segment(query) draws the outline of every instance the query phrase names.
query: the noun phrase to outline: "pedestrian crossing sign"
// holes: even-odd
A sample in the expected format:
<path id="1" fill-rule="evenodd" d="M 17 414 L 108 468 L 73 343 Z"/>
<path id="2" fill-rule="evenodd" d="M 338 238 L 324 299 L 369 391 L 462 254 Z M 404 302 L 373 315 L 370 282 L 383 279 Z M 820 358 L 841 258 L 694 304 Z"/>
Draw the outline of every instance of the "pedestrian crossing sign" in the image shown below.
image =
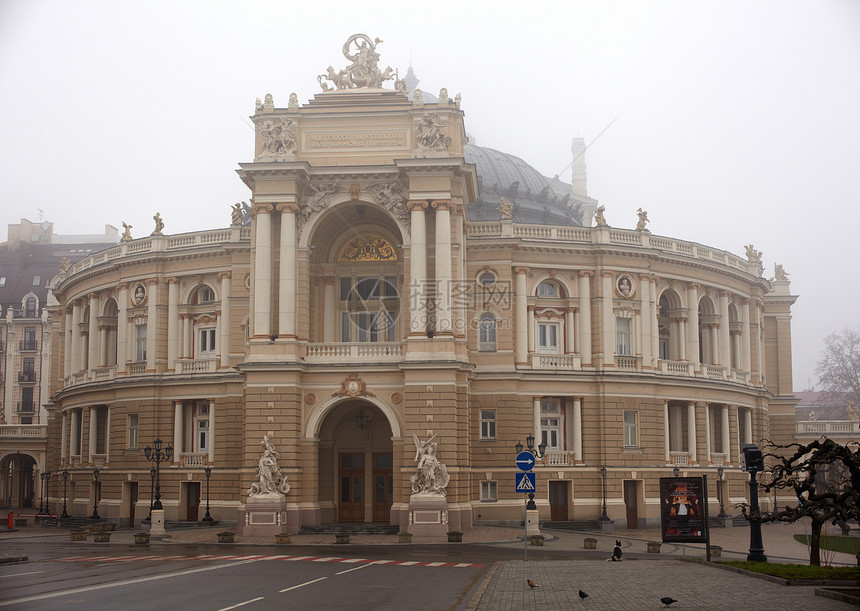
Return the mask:
<path id="1" fill-rule="evenodd" d="M 536 492 L 535 473 L 531 472 L 515 473 L 515 492 L 520 493 L 532 493 Z"/>

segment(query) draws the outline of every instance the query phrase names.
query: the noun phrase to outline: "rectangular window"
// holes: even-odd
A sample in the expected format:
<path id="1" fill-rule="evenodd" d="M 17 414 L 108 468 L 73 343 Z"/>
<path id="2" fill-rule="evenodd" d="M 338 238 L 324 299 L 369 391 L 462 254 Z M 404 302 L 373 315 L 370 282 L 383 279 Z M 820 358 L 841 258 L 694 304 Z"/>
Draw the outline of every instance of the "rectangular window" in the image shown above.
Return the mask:
<path id="1" fill-rule="evenodd" d="M 497 491 L 497 481 L 481 481 L 481 502 L 495 502 L 498 500 Z"/>
<path id="2" fill-rule="evenodd" d="M 201 452 L 208 451 L 209 427 L 209 422 L 208 417 L 205 419 L 201 419 L 197 421 L 198 437 L 198 446 L 196 450 Z"/>
<path id="3" fill-rule="evenodd" d="M 624 411 L 624 443 L 625 447 L 638 447 L 638 414 L 634 411 Z"/>
<path id="4" fill-rule="evenodd" d="M 542 418 L 541 423 L 542 443 L 546 445 L 546 450 L 559 450 L 559 418 Z"/>
<path id="5" fill-rule="evenodd" d="M 662 360 L 668 360 L 668 341 L 664 338 L 660 338 L 659 343 L 659 354 L 660 352 L 659 358 Z"/>
<path id="6" fill-rule="evenodd" d="M 342 312 L 341 317 L 341 342 L 350 342 L 350 314 L 347 312 Z"/>
<path id="7" fill-rule="evenodd" d="M 631 318 L 616 318 L 616 355 L 632 355 L 631 329 Z"/>
<path id="8" fill-rule="evenodd" d="M 539 348 L 539 352 L 555 354 L 558 353 L 558 335 L 559 327 L 557 323 L 539 323 L 538 326 Z"/>
<path id="9" fill-rule="evenodd" d="M 481 410 L 481 440 L 492 440 L 496 439 L 496 410 Z"/>
<path id="10" fill-rule="evenodd" d="M 25 412 L 30 412 L 34 411 L 33 392 L 34 391 L 33 387 L 22 387 L 21 392 L 21 407 L 20 411 Z"/>
<path id="11" fill-rule="evenodd" d="M 34 275 L 33 280 L 33 286 L 40 286 L 41 280 L 41 276 L 39 275 Z"/>
<path id="12" fill-rule="evenodd" d="M 22 349 L 27 350 L 36 350 L 36 327 L 25 327 L 24 332 L 24 337 Z"/>
<path id="13" fill-rule="evenodd" d="M 147 325 L 143 324 L 144 325 L 136 325 L 135 330 L 135 361 L 140 362 L 146 361 L 147 357 L 146 351 L 147 337 Z"/>
<path id="14" fill-rule="evenodd" d="M 31 357 L 24 357 L 22 364 L 22 372 L 24 380 L 25 381 L 31 382 L 35 381 L 35 359 Z"/>
<path id="15" fill-rule="evenodd" d="M 199 335 L 199 358 L 209 358 L 215 356 L 215 343 L 216 329 L 212 328 L 200 330 Z"/>
<path id="16" fill-rule="evenodd" d="M 138 446 L 139 427 L 138 422 L 138 414 L 128 414 L 128 427 L 127 448 L 137 448 Z"/>

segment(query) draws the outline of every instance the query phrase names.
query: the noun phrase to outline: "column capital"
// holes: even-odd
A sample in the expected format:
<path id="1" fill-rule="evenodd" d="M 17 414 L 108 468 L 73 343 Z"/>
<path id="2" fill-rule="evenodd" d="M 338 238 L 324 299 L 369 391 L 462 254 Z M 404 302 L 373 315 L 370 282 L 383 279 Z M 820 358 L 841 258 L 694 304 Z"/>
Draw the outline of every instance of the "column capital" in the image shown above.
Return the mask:
<path id="1" fill-rule="evenodd" d="M 223 280 L 226 279 L 230 279 L 232 275 L 232 271 L 222 271 L 218 272 L 218 277 Z"/>
<path id="2" fill-rule="evenodd" d="M 336 282 L 336 278 L 334 277 L 328 276 L 330 277 L 325 277 L 323 278 L 323 282 L 325 286 L 333 286 Z"/>
<path id="3" fill-rule="evenodd" d="M 156 286 L 158 283 L 158 279 L 156 278 L 150 278 L 145 280 L 146 285 L 152 287 L 152 286 Z"/>
<path id="4" fill-rule="evenodd" d="M 428 207 L 428 202 L 424 200 L 411 200 L 406 203 L 407 208 L 411 211 L 422 211 Z"/>
<path id="5" fill-rule="evenodd" d="M 589 278 L 593 276 L 594 272 L 590 270 L 579 270 L 578 275 L 582 278 Z"/>
<path id="6" fill-rule="evenodd" d="M 128 289 L 128 283 L 126 282 L 120 282 L 116 284 L 115 290 L 119 291 L 123 291 Z"/>
<path id="7" fill-rule="evenodd" d="M 601 274 L 603 278 L 614 278 L 616 274 L 614 273 L 616 272 L 608 271 L 604 270 Z"/>
<path id="8" fill-rule="evenodd" d="M 178 278 L 174 276 L 164 277 L 164 282 L 169 285 L 178 283 Z"/>
<path id="9" fill-rule="evenodd" d="M 719 293 L 721 297 L 731 298 L 732 294 L 730 291 L 726 290 L 723 290 Z"/>
<path id="10" fill-rule="evenodd" d="M 450 210 L 452 204 L 451 200 L 433 200 L 431 206 L 439 210 Z"/>
<path id="11" fill-rule="evenodd" d="M 543 395 L 533 395 L 532 399 L 534 400 L 532 401 L 540 401 L 543 397 Z"/>
<path id="12" fill-rule="evenodd" d="M 87 294 L 87 298 L 90 302 L 91 301 L 95 300 L 98 296 L 99 295 L 95 292 L 91 292 Z"/>
<path id="13" fill-rule="evenodd" d="M 294 202 L 288 202 L 284 203 L 279 203 L 274 206 L 276 210 L 282 213 L 291 213 L 295 214 L 299 208 L 298 204 Z"/>
<path id="14" fill-rule="evenodd" d="M 530 268 L 526 266 L 515 266 L 513 271 L 517 274 L 527 274 L 530 270 Z"/>
<path id="15" fill-rule="evenodd" d="M 694 290 L 698 292 L 701 287 L 701 285 L 697 283 L 693 282 L 694 283 L 688 283 L 688 290 L 690 289 Z"/>
<path id="16" fill-rule="evenodd" d="M 253 219 L 258 213 L 269 214 L 271 213 L 273 208 L 273 204 L 269 203 L 253 203 L 250 211 L 250 215 Z"/>

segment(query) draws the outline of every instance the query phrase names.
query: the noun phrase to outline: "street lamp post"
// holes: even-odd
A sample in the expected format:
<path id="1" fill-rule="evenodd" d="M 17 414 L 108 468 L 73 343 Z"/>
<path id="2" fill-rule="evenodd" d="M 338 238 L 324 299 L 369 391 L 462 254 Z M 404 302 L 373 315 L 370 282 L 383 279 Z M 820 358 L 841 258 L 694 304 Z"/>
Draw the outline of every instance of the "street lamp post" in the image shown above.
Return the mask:
<path id="1" fill-rule="evenodd" d="M 99 520 L 101 519 L 97 511 L 98 495 L 98 490 L 99 486 L 98 481 L 99 475 L 99 471 L 98 467 L 93 469 L 94 490 L 93 494 L 94 502 L 94 506 L 92 515 L 91 519 L 95 520 Z"/>
<path id="2" fill-rule="evenodd" d="M 605 466 L 601 466 L 600 472 L 602 479 L 602 514 L 599 520 L 603 522 L 611 521 L 607 514 L 606 499 L 606 480 L 607 470 Z"/>
<path id="3" fill-rule="evenodd" d="M 46 478 L 46 492 L 45 509 L 45 513 L 51 515 L 50 500 L 50 484 L 52 473 L 49 471 L 45 473 Z"/>
<path id="4" fill-rule="evenodd" d="M 150 501 L 149 516 L 143 521 L 146 523 L 151 523 L 151 518 L 153 506 L 153 500 L 154 490 L 156 471 L 155 466 L 150 469 L 151 480 L 150 497 L 151 495 Z"/>
<path id="5" fill-rule="evenodd" d="M 527 449 L 531 454 L 537 458 L 542 458 L 546 450 L 546 444 L 543 443 L 539 444 L 537 450 L 534 447 L 535 437 L 533 433 L 526 436 Z M 538 510 L 534 501 L 534 493 L 528 493 L 529 499 L 525 510 Z M 524 448 L 522 443 L 518 443 L 514 446 L 518 454 L 522 452 Z"/>
<path id="6" fill-rule="evenodd" d="M 718 515 L 719 518 L 726 518 L 727 516 L 724 510 L 724 502 L 722 484 L 724 472 L 724 468 L 721 466 L 717 468 L 718 476 L 718 494 L 720 505 L 720 511 Z"/>
<path id="7" fill-rule="evenodd" d="M 164 510 L 160 498 L 160 463 L 170 460 L 173 450 L 169 443 L 166 448 L 162 451 L 162 440 L 156 439 L 154 442 L 154 449 L 147 445 L 144 450 L 146 459 L 155 463 L 155 499 L 152 510 Z"/>
<path id="8" fill-rule="evenodd" d="M 46 513 L 45 504 L 45 489 L 46 473 L 41 471 L 40 476 L 40 498 L 39 515 Z"/>
<path id="9" fill-rule="evenodd" d="M 210 523 L 214 521 L 210 514 L 210 479 L 212 468 L 208 465 L 204 467 L 204 471 L 206 478 L 207 487 L 206 488 L 206 498 L 207 502 L 206 507 L 206 512 L 205 516 L 202 520 L 202 522 Z"/>
<path id="10" fill-rule="evenodd" d="M 64 469 L 62 475 L 64 482 L 64 492 L 63 511 L 59 519 L 69 519 L 70 517 L 67 511 L 67 484 L 69 476 L 68 470 Z"/>
<path id="11" fill-rule="evenodd" d="M 749 472 L 750 476 L 749 486 L 750 490 L 750 546 L 747 561 L 765 562 L 769 561 L 764 551 L 761 528 L 758 489 L 757 472 L 764 470 L 764 463 L 762 451 L 754 444 L 741 444 L 741 448 L 744 468 Z"/>

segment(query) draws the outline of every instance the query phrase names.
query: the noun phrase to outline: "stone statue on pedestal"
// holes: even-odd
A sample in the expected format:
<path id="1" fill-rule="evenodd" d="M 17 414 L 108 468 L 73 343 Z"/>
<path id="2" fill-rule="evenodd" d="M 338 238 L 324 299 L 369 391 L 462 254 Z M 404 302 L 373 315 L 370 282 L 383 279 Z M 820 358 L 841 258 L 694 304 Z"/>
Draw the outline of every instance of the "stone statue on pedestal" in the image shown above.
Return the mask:
<path id="1" fill-rule="evenodd" d="M 436 456 L 437 443 L 433 440 L 438 434 L 434 434 L 429 440 L 423 442 L 418 439 L 417 435 L 413 434 L 416 451 L 415 459 L 417 463 L 418 473 L 412 475 L 410 479 L 413 494 L 427 494 L 446 495 L 445 487 L 449 484 L 450 478 L 446 466 L 440 462 Z"/>
<path id="2" fill-rule="evenodd" d="M 253 483 L 249 491 L 249 498 L 261 496 L 280 496 L 285 495 L 290 491 L 291 487 L 286 477 L 281 472 L 277 462 L 279 455 L 267 434 L 260 443 L 264 449 L 257 471 L 258 482 Z"/>

